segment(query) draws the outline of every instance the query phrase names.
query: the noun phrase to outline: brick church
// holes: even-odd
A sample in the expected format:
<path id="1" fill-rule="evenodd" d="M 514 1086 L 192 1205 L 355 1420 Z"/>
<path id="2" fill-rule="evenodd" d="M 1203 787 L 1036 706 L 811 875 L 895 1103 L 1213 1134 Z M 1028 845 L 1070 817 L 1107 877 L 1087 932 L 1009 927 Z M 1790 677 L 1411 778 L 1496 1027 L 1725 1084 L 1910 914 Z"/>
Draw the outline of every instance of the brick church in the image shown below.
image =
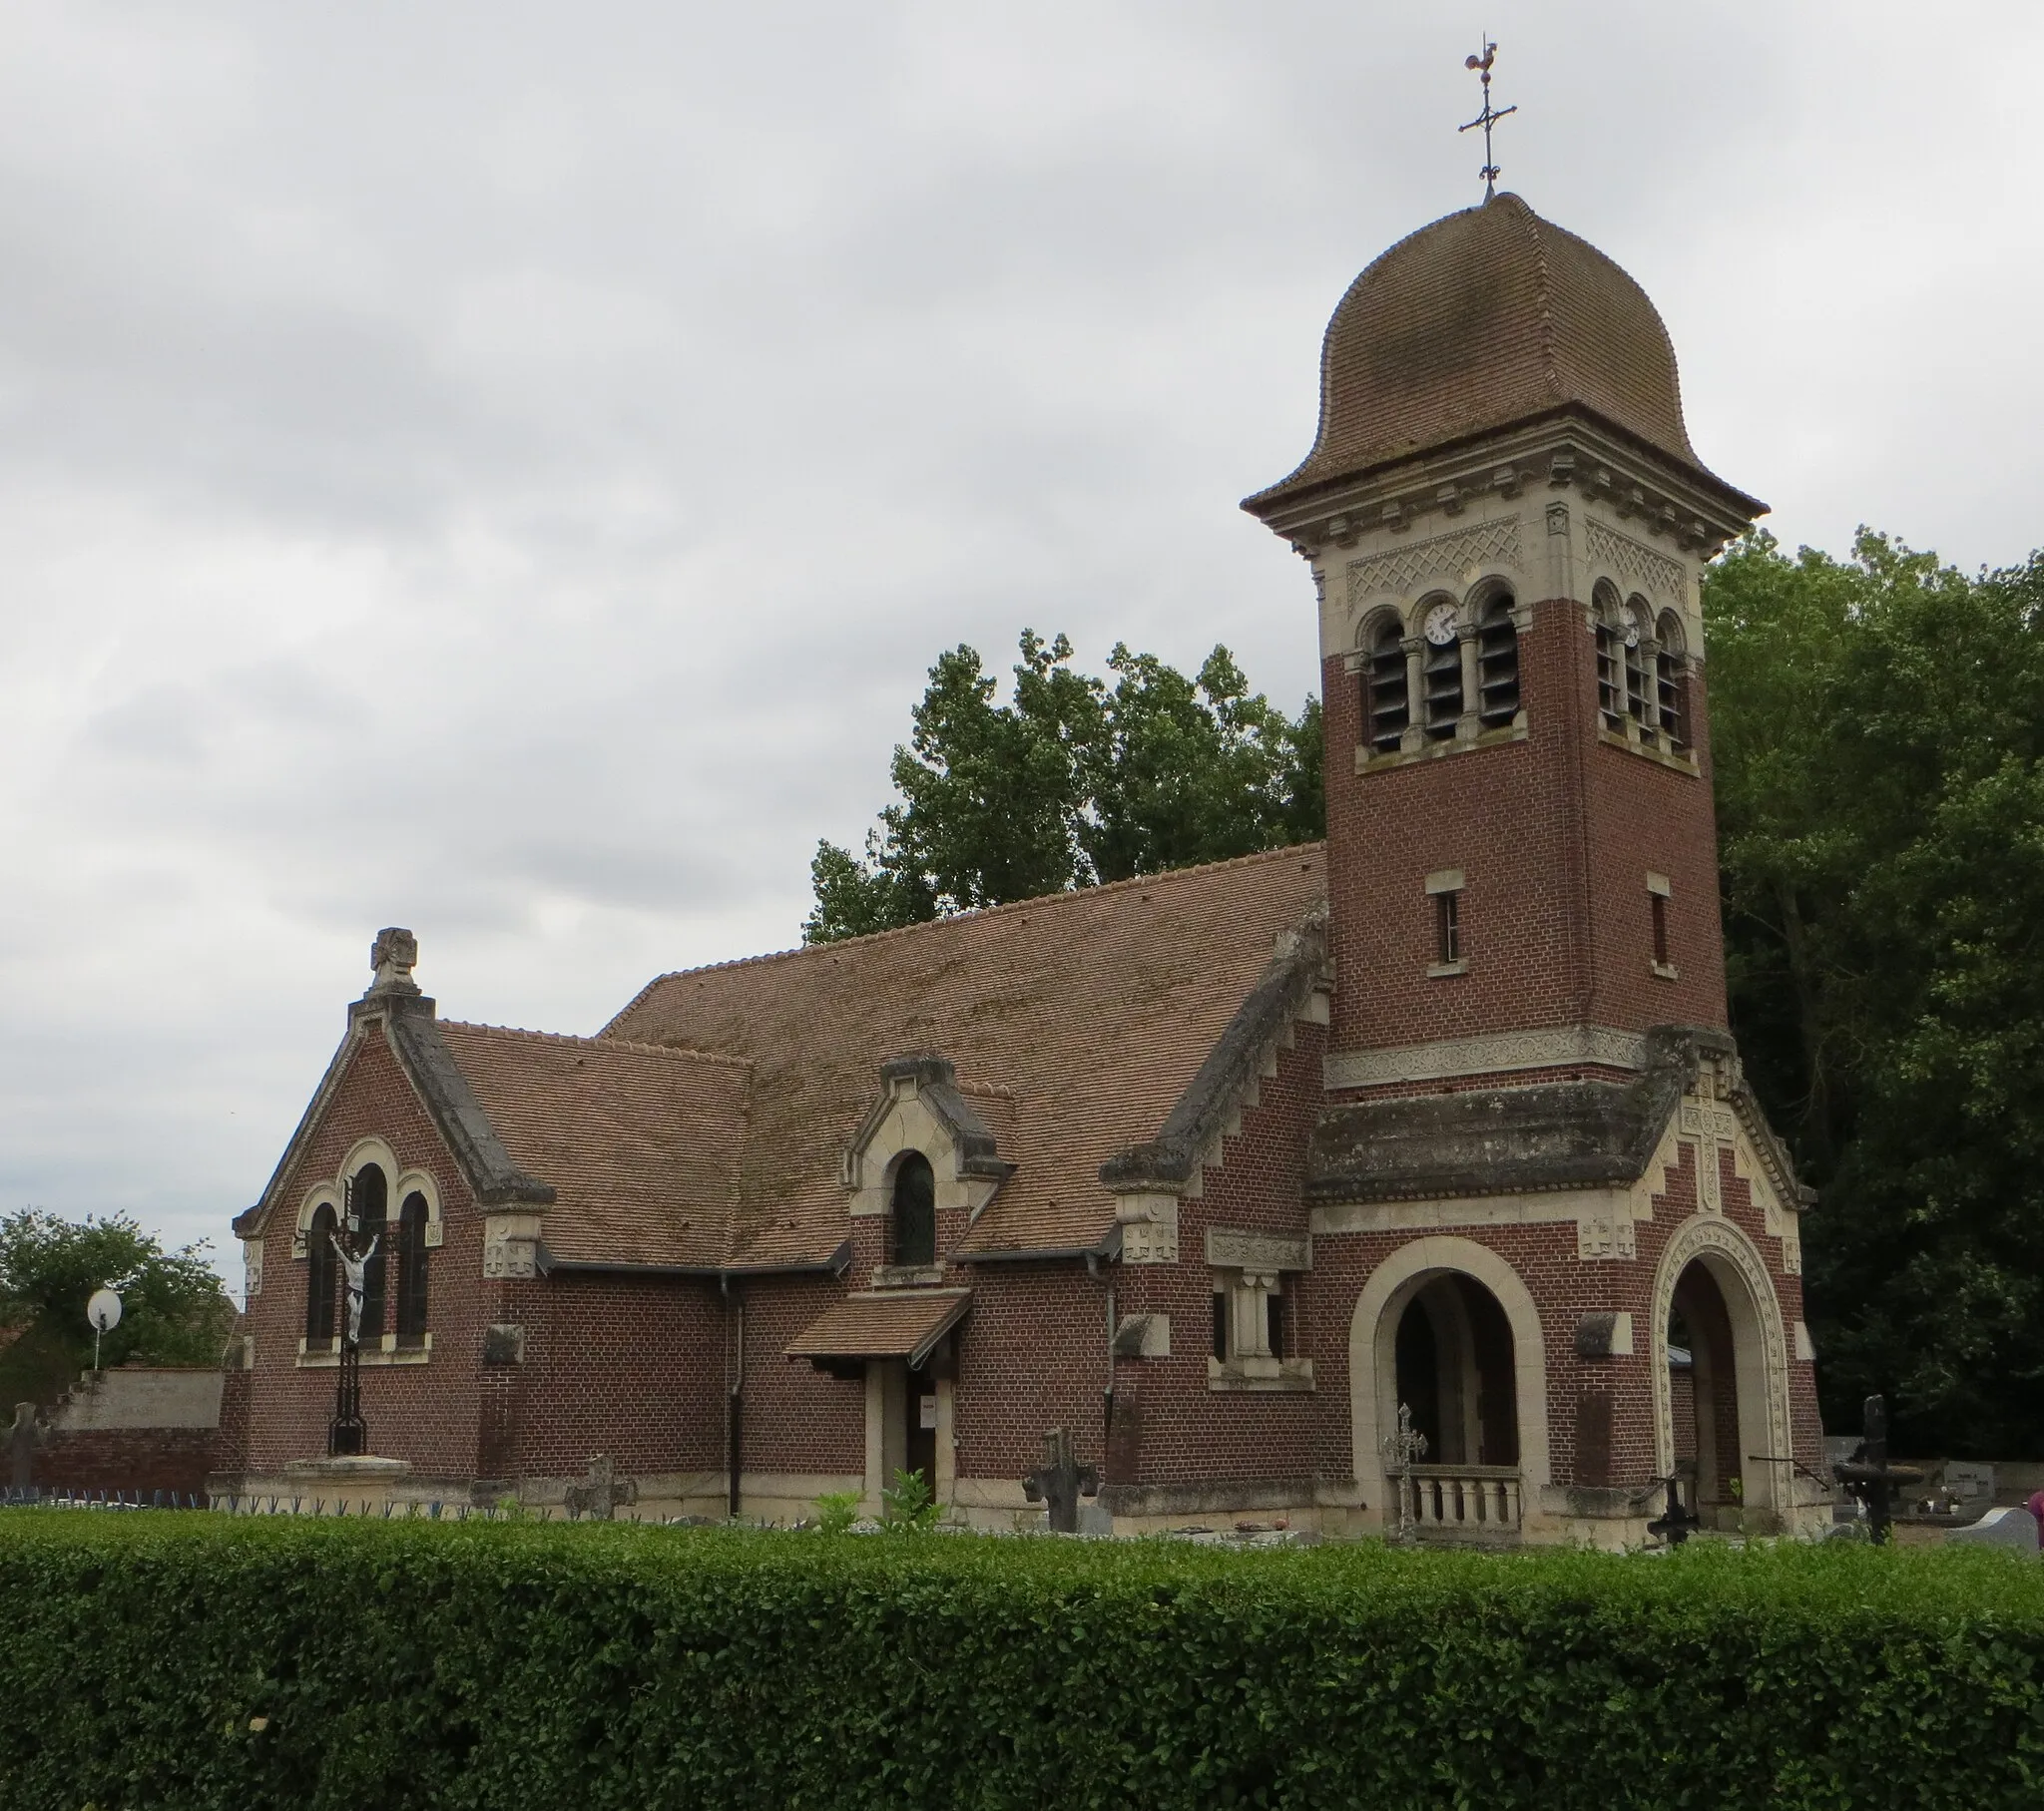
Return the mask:
<path id="1" fill-rule="evenodd" d="M 1042 1518 L 1023 1485 L 1056 1428 L 1100 1481 L 1085 1524 L 1118 1532 L 1276 1521 L 1328 1535 L 1641 1544 L 1672 1480 L 1704 1524 L 1806 1532 L 1827 1517 L 1797 1237 L 1805 1193 L 1760 1113 L 1727 1030 L 1700 582 L 1705 564 L 1764 507 L 1705 468 L 1687 437 L 1671 340 L 1647 295 L 1600 251 L 1503 194 L 1399 241 L 1353 281 L 1324 334 L 1318 438 L 1299 467 L 1243 505 L 1307 562 L 1317 598 L 1326 721 L 1327 841 L 655 979 L 594 1038 L 546 1035 L 444 1020 L 415 983 L 410 933 L 386 930 L 338 1051 L 258 1202 L 234 1221 L 248 1261 L 247 1336 L 222 1409 L 223 1487 L 317 1494 L 349 1297 L 332 1233 L 351 1213 L 374 1250 L 359 1278 L 361 1419 L 390 1496 L 558 1504 L 601 1454 L 646 1512 L 796 1519 L 821 1492 L 857 1490 L 871 1508 L 898 1470 L 919 1471 L 953 1520 L 1003 1529 Z"/>

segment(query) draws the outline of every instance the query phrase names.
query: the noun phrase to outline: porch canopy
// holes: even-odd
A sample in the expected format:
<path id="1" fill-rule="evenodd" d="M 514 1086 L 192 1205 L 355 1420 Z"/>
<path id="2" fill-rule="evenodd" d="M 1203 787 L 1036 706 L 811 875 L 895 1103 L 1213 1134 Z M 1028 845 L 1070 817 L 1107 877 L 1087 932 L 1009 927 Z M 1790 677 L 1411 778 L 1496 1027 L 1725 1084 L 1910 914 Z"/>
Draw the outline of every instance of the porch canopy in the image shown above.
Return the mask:
<path id="1" fill-rule="evenodd" d="M 875 1359 L 905 1359 L 911 1368 L 919 1368 L 970 1308 L 970 1289 L 932 1290 L 918 1289 L 854 1292 L 829 1308 L 784 1349 L 789 1358 L 806 1358 L 820 1366 Z"/>

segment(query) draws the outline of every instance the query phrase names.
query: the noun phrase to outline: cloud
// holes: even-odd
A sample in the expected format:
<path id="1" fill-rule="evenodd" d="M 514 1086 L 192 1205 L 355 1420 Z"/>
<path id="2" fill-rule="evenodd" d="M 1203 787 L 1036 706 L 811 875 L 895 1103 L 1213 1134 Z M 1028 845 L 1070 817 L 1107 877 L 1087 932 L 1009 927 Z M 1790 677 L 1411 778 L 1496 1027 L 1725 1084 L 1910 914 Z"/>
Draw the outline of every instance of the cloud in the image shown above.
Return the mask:
<path id="1" fill-rule="evenodd" d="M 16 17 L 0 79 L 0 1203 L 136 1212 L 174 1237 L 214 1234 L 255 1195 L 330 1051 L 379 923 L 420 932 L 423 978 L 451 1015 L 594 1030 L 654 972 L 793 940 L 816 837 L 855 842 L 885 795 L 885 761 L 934 654 L 963 639 L 1004 665 L 1019 627 L 1069 631 L 1092 664 L 1119 638 L 1188 664 L 1225 639 L 1258 684 L 1292 703 L 1315 682 L 1311 593 L 1291 556 L 1234 506 L 1294 463 L 1311 437 L 1318 335 L 1339 292 L 1371 254 L 1475 194 L 1464 55 L 1484 18 L 1287 0 L 1260 9 L 1141 0 L 994 9 L 923 4 L 269 6 L 220 1 L 161 14 L 84 0 Z M 1972 565 L 2028 552 L 2027 427 L 2044 396 L 2022 309 L 2040 285 L 2012 85 L 2040 26 L 2015 4 L 1949 8 L 1933 38 L 1899 5 L 1855 10 L 1744 0 L 1703 12 L 1529 3 L 1501 31 L 1506 181 L 1636 272 L 1676 336 L 1695 441 L 1716 470 L 1774 500 L 1784 535 L 1837 547 L 1866 518 Z"/>

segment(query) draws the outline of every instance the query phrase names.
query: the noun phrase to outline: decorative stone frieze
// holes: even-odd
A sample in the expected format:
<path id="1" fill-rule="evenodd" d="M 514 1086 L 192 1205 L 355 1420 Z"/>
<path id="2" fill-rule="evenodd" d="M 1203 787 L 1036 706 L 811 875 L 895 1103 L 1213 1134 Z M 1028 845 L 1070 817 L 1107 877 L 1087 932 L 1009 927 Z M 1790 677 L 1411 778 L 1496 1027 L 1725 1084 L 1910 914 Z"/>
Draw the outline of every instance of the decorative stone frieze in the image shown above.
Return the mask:
<path id="1" fill-rule="evenodd" d="M 1438 584 L 1461 595 L 1471 570 L 1495 565 L 1519 570 L 1522 560 L 1518 517 L 1510 515 L 1349 562 L 1346 571 L 1346 598 L 1351 619 L 1373 598 L 1388 595 L 1407 600 Z"/>
<path id="2" fill-rule="evenodd" d="M 1210 1226 L 1205 1233 L 1206 1260 L 1210 1266 L 1265 1273 L 1311 1270 L 1312 1261 L 1310 1236 L 1295 1236 Z"/>
<path id="3" fill-rule="evenodd" d="M 1494 1036 L 1441 1041 L 1383 1050 L 1330 1053 L 1324 1063 L 1325 1085 L 1335 1091 L 1393 1084 L 1586 1064 L 1636 1071 L 1644 1065 L 1646 1041 L 1639 1035 L 1603 1027 L 1582 1025 Z"/>
<path id="4" fill-rule="evenodd" d="M 1586 554 L 1593 571 L 1608 571 L 1630 588 L 1638 588 L 1657 604 L 1680 610 L 1687 600 L 1687 574 L 1682 563 L 1617 531 L 1593 516 L 1584 521 Z"/>

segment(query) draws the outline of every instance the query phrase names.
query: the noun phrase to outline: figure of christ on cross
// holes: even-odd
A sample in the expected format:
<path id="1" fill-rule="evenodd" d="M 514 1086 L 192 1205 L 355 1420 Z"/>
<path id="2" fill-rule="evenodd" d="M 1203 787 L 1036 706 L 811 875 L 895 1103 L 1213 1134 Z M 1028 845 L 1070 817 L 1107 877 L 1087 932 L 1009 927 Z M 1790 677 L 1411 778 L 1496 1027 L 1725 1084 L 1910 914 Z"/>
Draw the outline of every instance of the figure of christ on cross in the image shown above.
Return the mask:
<path id="1" fill-rule="evenodd" d="M 329 1234 L 343 1274 L 346 1297 L 346 1345 L 359 1349 L 361 1323 L 365 1293 L 365 1274 L 367 1262 L 373 1257 L 380 1241 L 380 1235 L 372 1236 L 367 1249 L 358 1256 L 351 1253 L 336 1234 Z"/>

